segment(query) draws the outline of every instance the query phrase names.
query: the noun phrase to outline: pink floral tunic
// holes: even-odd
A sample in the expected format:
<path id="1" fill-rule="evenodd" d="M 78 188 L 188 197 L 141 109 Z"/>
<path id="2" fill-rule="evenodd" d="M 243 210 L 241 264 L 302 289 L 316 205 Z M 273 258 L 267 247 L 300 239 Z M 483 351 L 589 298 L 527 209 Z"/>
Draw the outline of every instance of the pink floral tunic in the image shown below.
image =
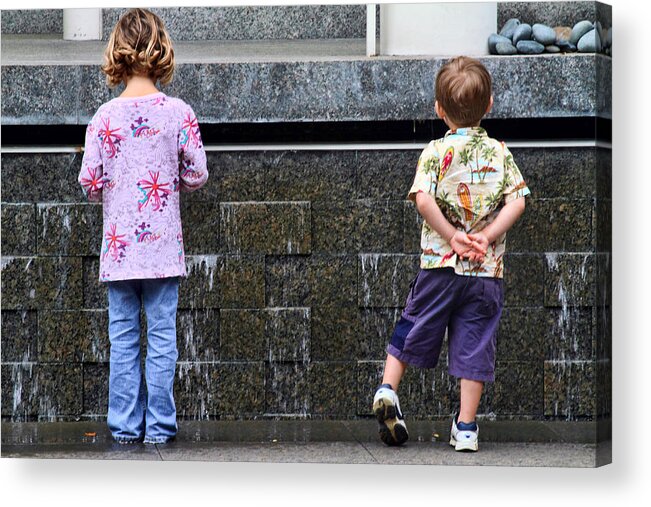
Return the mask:
<path id="1" fill-rule="evenodd" d="M 161 92 L 139 97 L 118 97 L 102 105 L 95 114 L 87 128 L 83 161 L 78 180 L 89 200 L 103 202 L 103 238 L 100 256 L 100 281 L 108 281 L 186 276 L 180 209 L 180 191 L 193 191 L 204 185 L 208 177 L 205 154 L 196 117 L 190 106 L 180 99 L 169 97 Z"/>

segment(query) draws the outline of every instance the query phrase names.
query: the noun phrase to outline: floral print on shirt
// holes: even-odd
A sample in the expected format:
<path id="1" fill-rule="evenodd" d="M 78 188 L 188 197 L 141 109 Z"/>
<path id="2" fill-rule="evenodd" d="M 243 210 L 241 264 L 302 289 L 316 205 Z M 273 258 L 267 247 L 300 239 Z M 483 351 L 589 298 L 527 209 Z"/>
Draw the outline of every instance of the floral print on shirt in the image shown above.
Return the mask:
<path id="1" fill-rule="evenodd" d="M 100 107 L 87 127 L 84 156 L 78 180 L 89 200 L 103 202 L 103 240 L 100 258 L 100 281 L 168 277 L 186 275 L 180 213 L 180 192 L 196 190 L 206 183 L 208 176 L 206 157 L 196 117 L 191 107 L 181 100 L 159 93 L 141 97 L 113 99 Z"/>
<path id="2" fill-rule="evenodd" d="M 426 192 L 433 196 L 449 222 L 455 227 L 468 233 L 479 232 L 496 218 L 503 205 L 516 199 L 531 194 L 510 152 L 505 144 L 489 137 L 482 127 L 474 127 L 448 131 L 444 138 L 430 142 L 420 156 L 414 181 L 407 198 L 414 200 L 417 192 Z M 459 259 L 448 242 L 424 221 L 421 236 L 421 268 L 426 269 L 453 267 L 456 273 L 462 275 L 502 278 L 506 233 L 490 245 L 483 263 L 475 263 Z"/>

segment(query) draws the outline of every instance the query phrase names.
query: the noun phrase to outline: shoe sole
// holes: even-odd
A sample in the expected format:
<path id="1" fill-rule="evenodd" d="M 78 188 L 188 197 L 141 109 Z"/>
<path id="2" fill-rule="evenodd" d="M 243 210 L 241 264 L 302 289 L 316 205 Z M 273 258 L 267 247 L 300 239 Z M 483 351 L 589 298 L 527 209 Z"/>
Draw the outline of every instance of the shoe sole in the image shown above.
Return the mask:
<path id="1" fill-rule="evenodd" d="M 395 406 L 382 397 L 373 404 L 373 411 L 378 422 L 379 426 L 378 432 L 381 440 L 388 446 L 396 446 L 401 445 L 408 440 L 408 433 L 406 429 L 403 425 L 398 423 L 397 413 Z"/>
<path id="2" fill-rule="evenodd" d="M 471 441 L 465 442 L 461 441 L 461 442 L 455 441 L 457 440 L 452 437 L 451 436 L 450 443 L 451 446 L 455 447 L 455 451 L 466 452 L 474 452 L 478 451 L 478 440 Z"/>

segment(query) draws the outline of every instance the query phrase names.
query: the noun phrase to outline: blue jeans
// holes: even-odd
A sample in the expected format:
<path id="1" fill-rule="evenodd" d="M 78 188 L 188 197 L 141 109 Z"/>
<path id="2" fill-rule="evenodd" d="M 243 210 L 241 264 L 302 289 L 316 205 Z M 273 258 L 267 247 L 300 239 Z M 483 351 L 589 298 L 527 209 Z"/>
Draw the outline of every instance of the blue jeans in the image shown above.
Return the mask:
<path id="1" fill-rule="evenodd" d="M 115 281 L 108 283 L 110 358 L 108 425 L 114 439 L 120 442 L 135 442 L 144 439 L 144 443 L 163 443 L 174 437 L 177 431 L 176 410 L 173 395 L 173 387 L 176 362 L 178 355 L 176 343 L 176 318 L 179 278 L 169 278 Z M 146 390 L 142 380 L 140 353 L 140 314 L 141 302 L 144 306 L 147 319 L 147 350 L 145 366 Z"/>

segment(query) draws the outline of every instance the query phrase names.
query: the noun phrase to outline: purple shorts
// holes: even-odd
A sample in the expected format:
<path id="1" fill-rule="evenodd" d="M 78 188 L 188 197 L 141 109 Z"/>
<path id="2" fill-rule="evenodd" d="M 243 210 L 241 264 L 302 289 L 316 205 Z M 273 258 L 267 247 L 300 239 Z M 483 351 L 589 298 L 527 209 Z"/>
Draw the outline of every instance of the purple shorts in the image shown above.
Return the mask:
<path id="1" fill-rule="evenodd" d="M 447 327 L 448 333 L 448 372 L 455 377 L 480 381 L 494 381 L 496 336 L 503 305 L 503 281 L 497 278 L 456 275 L 453 268 L 421 269 L 411 285 L 405 308 L 397 324 L 386 352 L 398 359 L 411 365 L 423 368 L 434 368 L 437 363 Z"/>

